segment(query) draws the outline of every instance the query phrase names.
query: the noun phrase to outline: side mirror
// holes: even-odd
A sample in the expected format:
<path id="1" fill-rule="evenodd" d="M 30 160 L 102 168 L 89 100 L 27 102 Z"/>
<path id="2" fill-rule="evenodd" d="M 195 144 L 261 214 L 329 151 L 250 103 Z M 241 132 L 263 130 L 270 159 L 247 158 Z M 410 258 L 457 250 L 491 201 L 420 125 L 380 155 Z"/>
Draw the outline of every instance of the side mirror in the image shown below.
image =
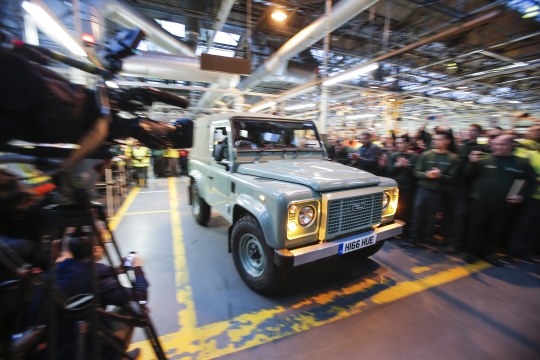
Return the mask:
<path id="1" fill-rule="evenodd" d="M 221 162 L 224 158 L 224 155 L 227 149 L 227 147 L 221 144 L 217 144 L 214 146 L 213 153 L 213 157 L 217 162 Z"/>

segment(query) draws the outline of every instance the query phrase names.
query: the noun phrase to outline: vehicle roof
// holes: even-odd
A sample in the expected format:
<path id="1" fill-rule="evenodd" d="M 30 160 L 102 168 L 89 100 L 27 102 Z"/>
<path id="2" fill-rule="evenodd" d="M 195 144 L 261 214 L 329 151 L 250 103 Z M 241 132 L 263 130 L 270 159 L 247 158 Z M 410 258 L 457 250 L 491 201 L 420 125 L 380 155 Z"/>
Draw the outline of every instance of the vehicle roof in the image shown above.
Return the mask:
<path id="1" fill-rule="evenodd" d="M 235 117 L 245 117 L 250 118 L 256 120 L 256 119 L 267 120 L 271 119 L 272 120 L 282 120 L 298 122 L 306 122 L 307 120 L 283 117 L 266 114 L 259 114 L 247 112 L 225 112 L 227 113 L 212 114 L 201 117 L 195 120 L 198 122 L 209 122 L 222 119 L 229 119 Z"/>

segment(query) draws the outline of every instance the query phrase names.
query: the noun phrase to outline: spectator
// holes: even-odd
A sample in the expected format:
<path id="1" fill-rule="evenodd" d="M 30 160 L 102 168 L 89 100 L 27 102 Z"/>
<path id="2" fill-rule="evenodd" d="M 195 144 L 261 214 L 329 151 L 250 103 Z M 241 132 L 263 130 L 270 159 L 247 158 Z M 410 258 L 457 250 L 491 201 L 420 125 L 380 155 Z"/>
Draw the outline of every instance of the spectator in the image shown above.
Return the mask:
<path id="1" fill-rule="evenodd" d="M 149 148 L 140 145 L 139 141 L 135 141 L 131 151 L 132 165 L 134 172 L 134 178 L 136 186 L 141 186 L 148 187 L 148 170 L 150 163 L 151 152 Z"/>
<path id="2" fill-rule="evenodd" d="M 146 301 L 148 284 L 145 278 L 142 268 L 142 261 L 138 256 L 133 257 L 132 266 L 135 277 L 134 288 L 124 288 L 118 280 L 116 272 L 109 266 L 92 261 L 97 259 L 96 255 L 102 252 L 101 246 L 97 245 L 97 238 L 95 234 L 82 231 L 73 231 L 65 237 L 65 251 L 57 261 L 55 273 L 55 285 L 69 298 L 82 294 L 92 294 L 93 285 L 92 272 L 96 272 L 97 292 L 95 299 L 100 307 L 111 305 L 122 307 L 127 307 L 130 301 Z M 56 359 L 74 359 L 77 351 L 76 322 L 80 320 L 87 320 L 85 314 L 75 315 L 66 313 L 64 309 L 59 309 L 59 315 L 61 319 L 59 323 Z M 100 349 L 102 359 L 118 359 L 122 358 L 102 339 Z M 91 331 L 88 336 L 87 346 L 85 350 L 85 358 L 92 358 L 93 346 Z M 112 339 L 120 345 L 129 343 L 129 339 L 112 337 Z M 132 331 L 132 326 L 121 324 L 128 328 L 122 335 L 130 338 Z M 105 324 L 105 319 L 100 317 L 99 322 Z M 133 292 L 134 298 L 128 296 Z M 43 295 L 39 294 L 38 299 Z"/>
<path id="3" fill-rule="evenodd" d="M 334 146 L 335 154 L 335 161 L 342 164 L 346 165 L 350 165 L 351 160 L 349 159 L 350 150 L 351 149 L 346 146 L 345 147 L 344 140 L 340 138 L 336 140 L 336 142 Z"/>
<path id="4" fill-rule="evenodd" d="M 490 153 L 489 147 L 479 144 L 477 140 L 482 132 L 481 126 L 477 124 L 471 124 L 467 130 L 465 143 L 458 149 L 458 154 L 460 158 L 460 164 L 457 172 L 456 181 L 456 191 L 452 198 L 454 202 L 454 212 L 452 228 L 452 233 L 449 239 L 447 239 L 448 245 L 447 252 L 451 253 L 455 253 L 466 250 L 466 237 L 468 232 L 469 196 L 469 184 L 465 176 L 465 169 L 469 162 L 468 157 L 472 150 Z"/>
<path id="5" fill-rule="evenodd" d="M 378 160 L 380 153 L 380 149 L 376 145 L 371 142 L 371 134 L 368 132 L 363 132 L 360 136 L 360 142 L 362 146 L 352 154 L 352 165 L 360 169 L 374 174 L 377 173 Z"/>
<path id="6" fill-rule="evenodd" d="M 407 136 L 401 136 L 396 139 L 397 152 L 392 153 L 388 159 L 388 176 L 392 177 L 398 183 L 399 191 L 399 205 L 396 214 L 396 218 L 402 220 L 406 223 L 403 233 L 404 238 L 408 237 L 414 197 L 415 182 L 414 173 L 414 166 L 416 159 L 416 155 L 409 150 L 410 138 Z"/>
<path id="7" fill-rule="evenodd" d="M 424 145 L 427 150 L 431 149 L 432 137 L 430 133 L 426 131 L 425 126 L 421 126 L 418 130 L 418 131 L 416 136 L 417 140 L 422 140 L 422 141 Z"/>
<path id="8" fill-rule="evenodd" d="M 472 200 L 468 249 L 469 253 L 466 258 L 466 262 L 475 262 L 479 257 L 495 265 L 503 264 L 494 255 L 495 251 L 494 244 L 501 244 L 504 231 L 512 224 L 512 216 L 516 210 L 516 206 L 531 194 L 534 189 L 535 176 L 534 171 L 527 160 L 513 155 L 513 138 L 509 135 L 500 135 L 491 142 L 492 155 L 484 158 L 480 151 L 472 151 L 469 156 L 469 163 L 465 172 L 472 178 L 471 193 Z M 515 180 L 524 180 L 525 184 L 520 191 L 513 189 L 519 183 Z"/>
<path id="9" fill-rule="evenodd" d="M 166 175 L 165 171 L 166 169 L 166 161 L 164 157 L 165 151 L 166 150 L 160 149 L 153 149 L 152 152 L 153 162 L 153 166 L 154 174 L 156 178 L 164 178 Z"/>
<path id="10" fill-rule="evenodd" d="M 188 150 L 182 149 L 180 149 L 179 152 L 179 162 L 181 173 L 181 175 L 183 175 L 187 176 L 188 174 Z"/>
<path id="11" fill-rule="evenodd" d="M 414 173 L 418 181 L 418 187 L 416 192 L 414 204 L 413 219 L 411 228 L 410 241 L 414 246 L 425 244 L 430 245 L 433 239 L 434 225 L 436 213 L 441 210 L 446 184 L 450 183 L 454 180 L 459 162 L 458 156 L 449 152 L 448 148 L 451 142 L 451 135 L 447 132 L 441 132 L 434 136 L 434 149 L 423 153 L 418 159 Z"/>
<path id="12" fill-rule="evenodd" d="M 513 233 L 514 235 L 511 246 L 511 255 L 520 258 L 528 258 L 528 253 L 531 248 L 540 249 L 540 221 L 537 220 L 540 213 L 540 125 L 535 125 L 529 128 L 525 140 L 520 143 L 520 147 L 516 149 L 515 154 L 520 157 L 528 159 L 535 172 L 536 179 L 535 186 L 535 190 L 524 201 L 523 207 L 517 219 Z"/>
<path id="13" fill-rule="evenodd" d="M 168 175 L 168 176 L 172 176 L 176 177 L 179 175 L 178 170 L 178 161 L 179 155 L 177 149 L 168 148 L 167 149 L 164 155 L 166 162 L 166 167 Z"/>

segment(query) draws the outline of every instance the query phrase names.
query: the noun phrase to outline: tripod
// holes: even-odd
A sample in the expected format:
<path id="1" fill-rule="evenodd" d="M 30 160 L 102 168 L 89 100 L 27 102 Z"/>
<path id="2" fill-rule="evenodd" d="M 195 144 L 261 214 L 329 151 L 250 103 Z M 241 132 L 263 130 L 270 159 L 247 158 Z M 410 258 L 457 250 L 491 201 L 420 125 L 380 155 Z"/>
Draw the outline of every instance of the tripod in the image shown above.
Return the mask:
<path id="1" fill-rule="evenodd" d="M 30 265 L 26 264 L 12 249 L 0 241 L 0 262 L 19 277 L 23 281 L 29 279 L 28 283 L 46 287 L 49 291 L 48 301 L 49 317 L 48 333 L 49 337 L 49 358 L 53 359 L 56 355 L 56 335 L 57 327 L 54 310 L 59 305 L 72 312 L 85 313 L 90 315 L 89 324 L 84 321 L 78 321 L 79 334 L 77 341 L 77 359 L 84 359 L 86 340 L 89 328 L 94 340 L 94 355 L 99 359 L 99 352 L 98 337 L 109 345 L 117 352 L 128 358 L 132 358 L 118 344 L 114 342 L 97 318 L 100 314 L 129 325 L 143 328 L 157 358 L 161 360 L 166 358 L 153 325 L 149 317 L 145 302 L 137 300 L 133 280 L 128 276 L 132 291 L 120 286 L 126 297 L 131 300 L 132 307 L 122 308 L 129 312 L 127 316 L 106 312 L 96 306 L 98 293 L 95 269 L 96 265 L 93 259 L 90 267 L 92 282 L 92 294 L 84 294 L 68 299 L 54 284 L 54 272 L 46 278 L 41 274 L 34 273 L 30 269 Z M 91 203 L 86 205 L 51 205 L 44 208 L 45 214 L 48 220 L 44 230 L 46 234 L 62 231 L 68 227 L 92 226 L 110 266 L 114 264 L 113 254 L 117 261 L 121 260 L 120 252 L 113 235 L 107 225 L 104 207 L 100 204 Z M 105 224 L 105 229 L 110 235 L 110 239 L 105 240 L 101 234 L 98 223 Z M 116 270 L 113 266 L 116 276 L 127 271 L 122 267 Z M 24 353 L 31 345 L 28 340 L 24 346 L 24 350 L 19 349 L 19 353 Z M 45 251 L 50 251 L 50 241 L 46 241 Z M 47 235 L 42 238 L 47 240 L 53 237 Z M 111 247 L 113 251 L 109 251 L 107 244 Z"/>

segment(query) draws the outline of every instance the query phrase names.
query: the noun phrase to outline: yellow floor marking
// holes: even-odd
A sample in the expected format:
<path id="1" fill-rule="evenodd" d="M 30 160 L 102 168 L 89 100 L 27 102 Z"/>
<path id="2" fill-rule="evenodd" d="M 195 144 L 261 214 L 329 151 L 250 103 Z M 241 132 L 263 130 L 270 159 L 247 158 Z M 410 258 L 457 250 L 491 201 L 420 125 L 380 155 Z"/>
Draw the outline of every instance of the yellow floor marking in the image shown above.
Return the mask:
<path id="1" fill-rule="evenodd" d="M 115 231 L 123 217 L 127 211 L 128 207 L 129 208 L 136 197 L 140 190 L 140 188 L 136 187 L 134 187 L 130 192 L 123 203 L 119 210 L 117 211 L 116 215 L 109 219 L 109 227 L 111 231 Z"/>
<path id="2" fill-rule="evenodd" d="M 190 280 L 182 230 L 180 213 L 178 208 L 179 202 L 177 192 L 175 179 L 171 177 L 168 178 L 169 192 L 169 197 L 171 216 L 171 225 L 173 244 L 173 248 L 175 263 L 175 278 L 177 293 L 177 300 L 178 304 L 182 304 L 184 307 L 178 314 L 180 329 L 184 329 L 191 332 L 195 330 L 196 326 L 196 316 L 191 285 Z"/>
<path id="3" fill-rule="evenodd" d="M 419 274 L 431 270 L 431 267 L 425 266 L 415 266 L 411 268 L 411 271 L 416 274 Z"/>
<path id="4" fill-rule="evenodd" d="M 422 279 L 411 281 L 402 282 L 373 296 L 371 300 L 375 303 L 382 304 L 392 302 L 419 292 L 422 292 L 431 288 L 445 284 L 467 276 L 473 273 L 489 268 L 489 264 L 485 262 L 478 262 L 478 263 L 461 266 L 442 271 Z"/>
<path id="5" fill-rule="evenodd" d="M 126 213 L 123 215 L 142 215 L 158 213 L 168 213 L 172 211 L 170 210 L 157 210 L 153 211 L 149 211 L 133 212 Z"/>
<path id="6" fill-rule="evenodd" d="M 177 359 L 211 359 L 266 343 L 339 320 L 362 312 L 369 303 L 381 304 L 395 301 L 403 298 L 462 278 L 490 267 L 487 263 L 481 262 L 476 264 L 456 267 L 417 280 L 401 282 L 388 288 L 391 280 L 387 275 L 378 271 L 369 278 L 342 288 L 305 299 L 287 307 L 277 306 L 273 308 L 240 315 L 231 319 L 201 326 L 197 330 L 180 328 L 178 332 L 161 337 L 161 341 L 169 356 L 175 355 Z M 151 359 L 153 355 L 146 342 L 139 342 L 131 346 L 146 349 L 143 359 Z M 347 299 L 359 299 L 348 304 Z M 373 296 L 368 295 L 370 291 L 374 292 Z M 377 286 L 383 286 L 379 292 Z"/>

